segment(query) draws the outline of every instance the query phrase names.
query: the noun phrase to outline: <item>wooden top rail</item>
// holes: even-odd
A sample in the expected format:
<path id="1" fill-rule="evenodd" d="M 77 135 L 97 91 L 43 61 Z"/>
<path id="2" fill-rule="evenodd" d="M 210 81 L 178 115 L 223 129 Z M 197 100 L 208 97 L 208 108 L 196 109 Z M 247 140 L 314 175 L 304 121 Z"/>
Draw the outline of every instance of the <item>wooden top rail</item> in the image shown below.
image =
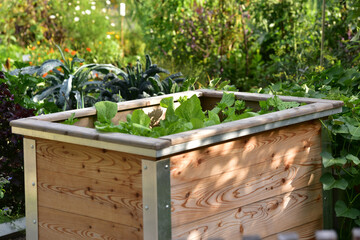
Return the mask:
<path id="1" fill-rule="evenodd" d="M 89 145 L 96 146 L 99 141 L 110 144 L 121 144 L 125 146 L 141 148 L 151 150 L 151 154 L 140 152 L 142 156 L 162 157 L 203 146 L 244 136 L 255 133 L 315 119 L 323 118 L 333 114 L 340 113 L 343 102 L 327 100 L 278 96 L 285 101 L 296 101 L 302 103 L 307 103 L 307 105 L 254 117 L 212 126 L 176 134 L 160 137 L 158 139 L 119 133 L 103 133 L 91 128 L 67 125 L 56 123 L 68 119 L 73 112 L 77 118 L 90 117 L 97 115 L 94 107 L 51 114 L 15 120 L 10 123 L 14 133 L 29 136 L 54 140 L 61 139 L 67 142 L 79 142 L 80 145 L 88 145 L 88 141 L 94 141 Z M 204 101 L 208 98 L 222 98 L 223 91 L 203 90 L 197 90 L 130 101 L 118 103 L 118 111 L 124 111 L 153 106 L 158 106 L 163 98 L 172 96 L 176 102 L 182 96 L 191 96 L 195 94 L 200 97 L 204 97 Z M 250 93 L 234 92 L 237 98 L 247 101 L 258 101 L 265 100 L 274 96 L 270 95 Z M 128 152 L 127 148 L 121 147 L 122 151 Z M 119 149 L 115 145 L 111 149 Z M 77 139 L 71 139 L 69 140 L 69 136 Z M 137 148 L 132 150 L 138 152 Z M 109 148 L 104 143 L 106 149 Z"/>

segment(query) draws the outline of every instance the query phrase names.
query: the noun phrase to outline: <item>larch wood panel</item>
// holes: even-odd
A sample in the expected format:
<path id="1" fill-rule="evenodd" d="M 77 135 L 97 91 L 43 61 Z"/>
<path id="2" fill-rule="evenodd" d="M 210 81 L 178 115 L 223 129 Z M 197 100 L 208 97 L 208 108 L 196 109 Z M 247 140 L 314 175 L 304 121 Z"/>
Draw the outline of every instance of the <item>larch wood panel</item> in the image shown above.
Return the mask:
<path id="1" fill-rule="evenodd" d="M 142 239 L 143 232 L 142 228 L 138 228 L 101 220 L 94 218 L 88 218 L 88 217 L 60 211 L 43 207 L 39 207 L 39 239 L 54 240 L 79 239 L 95 239 L 102 240 L 100 239 L 113 240 L 138 240 Z"/>
<path id="2" fill-rule="evenodd" d="M 269 163 L 273 160 L 282 159 L 286 162 L 292 163 L 291 156 L 300 152 L 314 152 L 320 154 L 321 148 L 321 123 L 317 120 L 307 122 L 260 133 L 230 141 L 220 144 L 202 148 L 182 154 L 171 157 L 171 186 L 182 184 L 186 182 L 219 174 L 268 162 Z"/>
<path id="3" fill-rule="evenodd" d="M 127 185 L 119 184 L 115 184 L 94 179 L 40 169 L 42 170 L 38 172 L 38 202 L 39 206 L 51 208 L 67 212 L 105 220 L 130 226 L 139 227 L 142 222 L 142 193 L 141 189 L 137 189 Z"/>
<path id="4" fill-rule="evenodd" d="M 317 183 L 318 183 L 321 176 L 321 158 L 307 161 L 308 154 L 299 154 L 293 157 L 294 163 L 286 163 L 280 159 L 271 162 L 271 165 L 257 165 L 242 169 L 221 174 L 180 185 L 171 187 L 172 215 L 172 225 L 175 226 L 190 222 L 241 206 L 245 205 L 298 189 Z"/>
<path id="5" fill-rule="evenodd" d="M 80 176 L 87 177 L 116 184 L 122 184 L 134 187 L 141 188 L 142 183 L 141 180 L 141 162 L 140 157 L 130 154 L 102 149 L 95 148 L 78 145 L 41 139 L 37 139 L 37 154 L 38 168 L 43 169 Z"/>
<path id="6" fill-rule="evenodd" d="M 322 218 L 318 218 L 320 219 L 301 225 L 287 230 L 286 229 L 283 233 L 289 232 L 287 233 L 293 232 L 298 234 L 300 239 L 303 240 L 315 240 L 315 232 L 322 229 Z M 268 236 L 262 239 L 263 240 L 277 240 L 277 234 L 273 234 L 275 235 Z"/>
<path id="7" fill-rule="evenodd" d="M 305 187 L 318 182 L 321 175 L 321 161 L 320 124 L 317 120 L 308 125 L 303 124 L 266 132 L 223 144 L 219 146 L 213 146 L 207 149 L 195 151 L 171 158 L 171 176 L 172 226 L 177 226 L 203 218 L 247 204 Z"/>
<path id="8" fill-rule="evenodd" d="M 203 240 L 218 239 L 225 240 L 240 239 L 244 235 L 252 235 L 256 234 L 265 237 L 273 235 L 290 229 L 294 226 L 298 226 L 315 221 L 322 218 L 322 184 L 317 184 L 309 188 L 303 189 L 288 193 L 258 202 L 247 205 L 206 218 L 183 225 L 173 228 L 172 234 L 172 238 L 178 240 Z M 321 225 L 317 227 L 321 228 Z"/>
<path id="9" fill-rule="evenodd" d="M 64 211 L 120 223 L 135 227 L 139 227 L 142 223 L 142 187 L 141 160 L 134 155 L 77 145 L 39 139 L 37 143 L 38 194 L 39 206 L 44 206 Z"/>

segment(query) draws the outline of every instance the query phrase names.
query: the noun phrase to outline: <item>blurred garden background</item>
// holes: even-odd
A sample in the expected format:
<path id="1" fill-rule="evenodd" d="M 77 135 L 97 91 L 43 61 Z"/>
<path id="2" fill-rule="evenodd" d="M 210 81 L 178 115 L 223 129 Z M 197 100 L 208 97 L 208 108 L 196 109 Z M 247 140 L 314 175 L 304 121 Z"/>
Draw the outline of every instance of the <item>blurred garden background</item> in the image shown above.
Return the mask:
<path id="1" fill-rule="evenodd" d="M 359 69 L 360 57 L 360 1 L 354 0 L 143 0 L 0 0 L 0 152 L 0 215 L 10 219 L 24 214 L 22 140 L 10 132 L 9 121 L 21 117 L 91 106 L 98 100 L 121 101 L 192 89 L 205 88 L 289 95 L 342 100 L 345 104 L 343 113 L 323 122 L 332 140 L 331 151 L 323 155 L 329 159 L 335 161 L 325 167 L 331 172 L 323 178 L 324 189 L 341 192 L 339 199 L 335 199 L 334 210 L 338 218 L 335 226 L 346 240 L 351 227 L 360 226 L 360 171 L 359 166 L 360 118 L 359 93 L 360 73 Z"/>

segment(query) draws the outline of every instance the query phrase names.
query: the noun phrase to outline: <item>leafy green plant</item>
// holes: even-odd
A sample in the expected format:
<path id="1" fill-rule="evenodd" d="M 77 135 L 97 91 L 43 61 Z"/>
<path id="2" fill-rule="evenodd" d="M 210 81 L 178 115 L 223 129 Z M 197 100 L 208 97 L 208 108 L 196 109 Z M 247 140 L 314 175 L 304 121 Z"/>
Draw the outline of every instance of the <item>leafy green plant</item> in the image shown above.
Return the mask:
<path id="1" fill-rule="evenodd" d="M 153 64 L 149 55 L 146 55 L 146 61 L 145 70 L 138 59 L 135 66 L 127 66 L 127 73 L 123 72 L 118 73 L 121 79 L 116 76 L 116 74 L 108 74 L 103 81 L 104 82 L 103 89 L 100 96 L 100 100 L 104 100 L 117 102 L 123 100 L 130 100 L 165 94 L 174 93 L 176 92 L 190 90 L 194 84 L 196 80 L 192 79 L 185 80 L 180 72 L 168 76 L 162 81 L 159 74 L 169 74 L 168 70 L 159 67 L 155 64 Z"/>
<path id="2" fill-rule="evenodd" d="M 195 94 L 190 99 L 185 98 L 179 99 L 180 105 L 176 109 L 172 97 L 161 99 L 160 106 L 166 109 L 165 119 L 160 121 L 159 125 L 151 126 L 151 118 L 142 110 L 137 109 L 131 114 L 127 115 L 127 122 L 120 121 L 117 126 L 111 121 L 117 112 L 117 104 L 112 102 L 106 101 L 96 103 L 95 105 L 97 112 L 97 120 L 95 123 L 95 128 L 100 131 L 109 132 L 118 132 L 151 137 L 158 137 L 182 132 L 214 125 L 226 122 L 238 120 L 263 114 L 274 111 L 285 106 L 288 108 L 298 106 L 295 102 L 290 104 L 282 102 L 278 97 L 275 105 L 279 108 L 274 108 L 273 101 L 265 101 L 260 105 L 264 107 L 259 113 L 252 112 L 251 109 L 245 107 L 245 101 L 236 100 L 234 93 L 224 93 L 222 98 L 213 109 L 203 112 L 200 100 Z"/>
<path id="3" fill-rule="evenodd" d="M 38 102 L 44 100 L 55 103 L 60 108 L 64 110 L 79 108 L 83 108 L 86 106 L 92 106 L 97 101 L 95 97 L 91 95 L 91 93 L 100 92 L 100 87 L 103 81 L 94 81 L 94 77 L 96 79 L 96 74 L 106 74 L 112 71 L 117 74 L 124 72 L 110 64 L 85 64 L 79 67 L 74 66 L 77 63 L 83 63 L 85 60 L 78 58 L 76 54 L 71 61 L 67 60 L 59 46 L 56 45 L 60 52 L 62 57 L 62 61 L 55 59 L 45 61 L 41 66 L 30 66 L 12 71 L 11 74 L 16 75 L 33 75 L 42 76 L 46 79 L 45 84 L 48 86 L 33 97 L 33 102 Z"/>
<path id="4" fill-rule="evenodd" d="M 70 125 L 74 125 L 75 123 L 79 121 L 79 119 L 75 118 L 75 113 L 72 113 L 70 117 L 62 123 L 65 124 Z"/>
<path id="5" fill-rule="evenodd" d="M 338 225 L 330 226 L 337 229 L 339 233 L 339 239 L 350 239 L 352 228 L 360 226 L 360 159 L 360 152 L 359 148 L 360 140 L 360 102 L 358 90 L 360 86 L 360 71 L 358 67 L 346 68 L 339 63 L 327 69 L 306 73 L 298 79 L 294 79 L 288 76 L 282 81 L 277 82 L 266 88 L 257 90 L 257 92 L 271 92 L 276 94 L 342 100 L 344 103 L 343 112 L 332 116 L 322 122 L 325 130 L 330 139 L 330 149 L 324 149 L 322 153 L 323 165 L 326 170 L 320 180 L 323 184 L 324 190 L 334 193 L 334 212 L 337 218 Z"/>

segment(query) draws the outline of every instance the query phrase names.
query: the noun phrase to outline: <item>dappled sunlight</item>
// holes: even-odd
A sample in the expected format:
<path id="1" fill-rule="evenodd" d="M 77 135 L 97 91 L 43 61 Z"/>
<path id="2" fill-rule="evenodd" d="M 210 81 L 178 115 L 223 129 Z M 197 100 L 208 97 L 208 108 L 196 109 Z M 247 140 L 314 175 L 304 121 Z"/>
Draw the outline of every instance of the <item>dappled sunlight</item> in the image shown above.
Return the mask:
<path id="1" fill-rule="evenodd" d="M 297 204 L 304 205 L 308 198 L 304 188 L 318 183 L 321 171 L 320 145 L 318 131 L 313 130 L 319 125 L 313 125 L 307 128 L 299 126 L 289 131 L 285 128 L 252 135 L 240 138 L 236 140 L 186 153 L 182 156 L 172 158 L 172 196 L 173 204 L 172 223 L 175 229 L 174 234 L 185 234 L 190 239 L 209 239 L 224 230 L 226 226 L 236 232 L 241 228 L 241 234 L 253 234 L 256 227 L 266 222 L 262 235 L 270 234 L 272 230 L 270 226 L 289 214 L 292 208 L 298 208 Z M 211 219 L 219 219 L 226 216 L 227 225 L 210 223 Z M 180 229 L 190 229 L 186 234 Z M 195 226 L 203 226 L 199 232 Z M 304 193 L 296 194 L 300 191 L 305 191 Z"/>

